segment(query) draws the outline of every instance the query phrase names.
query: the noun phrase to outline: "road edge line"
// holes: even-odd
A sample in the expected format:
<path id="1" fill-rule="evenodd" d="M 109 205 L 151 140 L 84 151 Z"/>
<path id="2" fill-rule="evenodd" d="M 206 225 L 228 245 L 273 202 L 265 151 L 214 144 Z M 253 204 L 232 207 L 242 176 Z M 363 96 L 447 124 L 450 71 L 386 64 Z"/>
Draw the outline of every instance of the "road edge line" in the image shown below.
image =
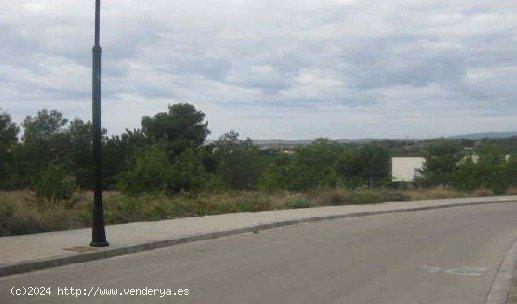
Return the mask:
<path id="1" fill-rule="evenodd" d="M 501 261 L 499 265 L 498 269 L 492 281 L 492 284 L 488 293 L 485 299 L 485 304 L 506 304 L 512 287 L 513 271 L 514 266 L 517 262 L 517 239 L 515 239 L 510 248 L 507 252 L 505 256 Z"/>
<path id="2" fill-rule="evenodd" d="M 93 252 L 84 253 L 68 256 L 60 256 L 56 257 L 0 266 L 0 277 L 23 273 L 77 263 L 82 263 L 123 255 L 183 244 L 198 241 L 214 239 L 229 236 L 258 231 L 290 226 L 302 223 L 315 222 L 335 219 L 355 217 L 363 217 L 383 214 L 420 211 L 467 206 L 508 203 L 517 202 L 513 199 L 508 200 L 484 201 L 462 203 L 456 203 L 407 208 L 403 208 L 388 210 L 368 211 L 326 216 L 316 216 L 256 225 L 240 228 L 212 232 L 170 239 L 166 239 L 114 248 L 107 247 Z"/>

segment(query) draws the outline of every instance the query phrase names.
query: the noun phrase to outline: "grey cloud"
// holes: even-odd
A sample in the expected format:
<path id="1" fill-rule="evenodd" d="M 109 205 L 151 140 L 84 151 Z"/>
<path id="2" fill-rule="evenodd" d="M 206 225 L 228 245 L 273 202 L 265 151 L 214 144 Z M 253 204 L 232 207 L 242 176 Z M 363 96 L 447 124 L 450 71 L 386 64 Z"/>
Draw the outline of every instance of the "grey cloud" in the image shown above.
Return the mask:
<path id="1" fill-rule="evenodd" d="M 380 117 L 390 117 L 390 136 L 404 136 L 409 125 L 419 122 L 415 136 L 426 136 L 438 130 L 432 129 L 426 115 L 444 126 L 438 131 L 453 133 L 464 127 L 475 128 L 476 119 L 487 119 L 481 127 L 489 129 L 517 129 L 516 85 L 517 65 L 516 19 L 510 17 L 517 12 L 517 6 L 508 2 L 430 1 L 412 2 L 395 0 L 386 5 L 373 1 L 174 1 L 156 0 L 151 4 L 133 0 L 103 2 L 103 93 L 106 104 L 131 104 L 136 118 L 172 100 L 189 100 L 213 112 L 213 120 L 223 120 L 234 128 L 248 130 L 247 136 L 274 136 L 279 128 L 307 136 L 311 134 L 354 138 L 354 132 L 372 137 L 382 133 L 375 123 L 367 124 L 364 131 L 336 123 L 342 120 L 376 121 Z M 56 105 L 77 104 L 87 110 L 90 96 L 90 77 L 92 29 L 91 3 L 59 0 L 23 0 L 0 5 L 0 66 L 0 106 L 20 112 L 33 106 L 33 113 L 43 104 L 54 101 Z M 282 122 L 310 111 L 306 119 L 337 122 L 331 126 L 341 125 L 340 130 L 330 132 L 329 126 L 318 130 L 318 124 L 300 122 L 296 127 L 286 128 Z M 243 120 L 248 111 L 269 121 L 267 130 L 253 130 L 251 124 Z M 450 118 L 464 116 L 465 124 L 458 123 L 456 130 Z M 137 118 L 133 126 L 112 125 L 114 131 L 138 125 Z M 295 133 L 282 136 L 299 138 Z M 26 103 L 17 109 L 16 102 Z"/>

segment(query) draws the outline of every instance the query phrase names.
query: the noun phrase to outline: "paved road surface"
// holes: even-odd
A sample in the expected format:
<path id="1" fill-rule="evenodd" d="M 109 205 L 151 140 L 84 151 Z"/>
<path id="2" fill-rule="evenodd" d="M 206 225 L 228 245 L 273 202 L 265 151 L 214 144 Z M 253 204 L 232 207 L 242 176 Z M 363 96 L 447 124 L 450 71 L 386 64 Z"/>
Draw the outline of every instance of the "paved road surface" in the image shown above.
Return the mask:
<path id="1" fill-rule="evenodd" d="M 75 264 L 29 273 L 0 278 L 0 303 L 224 303 L 434 303 L 483 303 L 500 260 L 504 255 L 517 234 L 517 203 L 497 204 L 343 219 L 305 224 L 177 246 L 81 264 Z M 87 292 L 92 288 L 118 288 L 118 293 L 124 293 L 123 288 L 189 289 L 189 296 L 128 296 L 124 295 L 87 297 L 56 296 L 58 287 L 75 287 Z M 9 289 L 24 286 L 49 286 L 53 296 L 12 296 Z"/>

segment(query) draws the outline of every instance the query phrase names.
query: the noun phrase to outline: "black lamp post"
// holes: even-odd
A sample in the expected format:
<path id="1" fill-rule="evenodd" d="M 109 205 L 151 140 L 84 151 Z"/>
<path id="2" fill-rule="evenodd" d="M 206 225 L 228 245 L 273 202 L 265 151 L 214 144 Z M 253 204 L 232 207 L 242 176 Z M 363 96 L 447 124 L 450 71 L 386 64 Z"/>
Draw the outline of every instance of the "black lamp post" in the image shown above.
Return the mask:
<path id="1" fill-rule="evenodd" d="M 100 44 L 100 0 L 96 0 L 95 5 L 95 42 L 92 51 L 93 64 L 92 69 L 92 153 L 93 163 L 94 193 L 94 200 L 92 208 L 92 240 L 89 246 L 100 247 L 110 246 L 106 239 L 103 216 L 102 195 L 102 183 L 101 160 L 101 72 L 101 56 L 102 50 Z"/>

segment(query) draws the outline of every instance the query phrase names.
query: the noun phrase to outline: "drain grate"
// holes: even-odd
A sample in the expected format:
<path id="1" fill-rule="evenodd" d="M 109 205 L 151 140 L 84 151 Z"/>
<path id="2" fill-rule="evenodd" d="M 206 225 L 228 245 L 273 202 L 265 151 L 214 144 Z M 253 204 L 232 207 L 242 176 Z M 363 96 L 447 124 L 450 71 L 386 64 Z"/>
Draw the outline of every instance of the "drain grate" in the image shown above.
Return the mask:
<path id="1" fill-rule="evenodd" d="M 89 252 L 98 250 L 99 249 L 94 247 L 80 246 L 75 246 L 73 247 L 63 248 L 63 250 L 72 251 L 81 253 L 85 252 Z"/>

